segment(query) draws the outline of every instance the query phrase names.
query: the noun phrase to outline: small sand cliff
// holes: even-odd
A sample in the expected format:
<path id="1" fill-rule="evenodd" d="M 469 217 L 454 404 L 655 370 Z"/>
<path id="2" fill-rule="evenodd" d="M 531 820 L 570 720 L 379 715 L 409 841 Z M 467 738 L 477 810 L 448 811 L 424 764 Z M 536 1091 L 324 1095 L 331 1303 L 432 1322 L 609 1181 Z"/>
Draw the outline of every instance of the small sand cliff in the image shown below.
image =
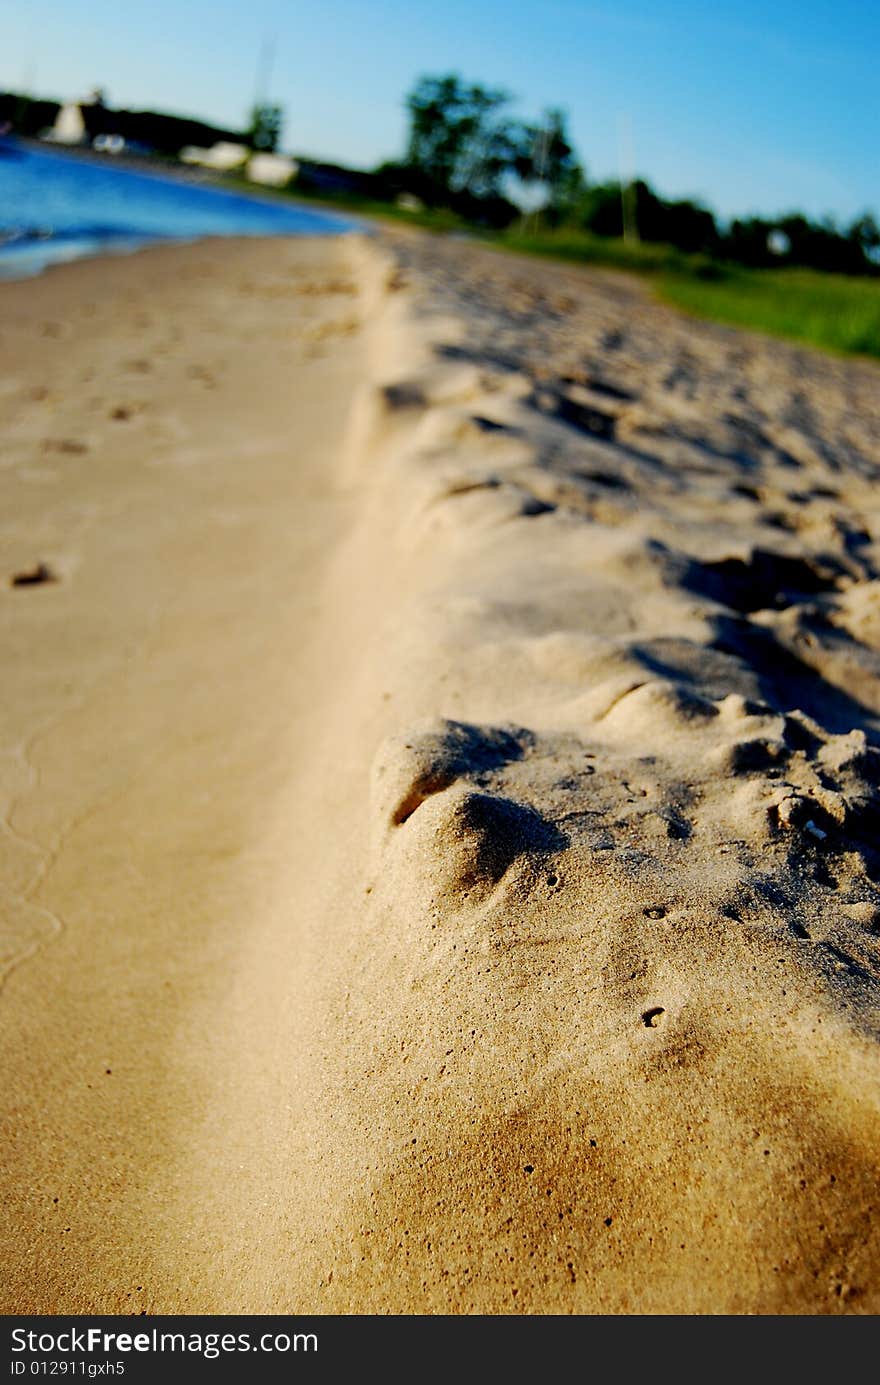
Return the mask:
<path id="1" fill-rule="evenodd" d="M 391 688 L 397 714 L 371 765 L 372 854 L 365 905 L 336 1022 L 344 1036 L 321 1168 L 330 1188 L 314 1253 L 323 1285 L 305 1293 L 308 1306 L 333 1312 L 816 1313 L 877 1311 L 878 1031 L 880 620 L 880 427 L 876 371 L 674 317 L 619 281 L 521 262 L 467 246 L 396 238 L 388 313 L 408 347 L 384 362 L 361 416 L 363 456 L 393 522 L 396 623 L 364 677 L 363 700 Z"/>
<path id="2" fill-rule="evenodd" d="M 10 484 L 29 507 L 11 528 L 4 618 L 17 662 L 5 819 L 13 963 L 0 998 L 12 1100 L 4 1135 L 10 1311 L 590 1314 L 818 1314 L 878 1312 L 880 788 L 880 413 L 877 370 L 676 316 L 626 279 L 512 258 L 460 241 L 390 232 L 333 244 L 218 245 L 149 252 L 112 266 L 117 298 L 92 331 L 82 317 L 94 266 L 59 271 L 53 312 L 6 285 L 5 346 L 17 363 L 4 399 Z"/>

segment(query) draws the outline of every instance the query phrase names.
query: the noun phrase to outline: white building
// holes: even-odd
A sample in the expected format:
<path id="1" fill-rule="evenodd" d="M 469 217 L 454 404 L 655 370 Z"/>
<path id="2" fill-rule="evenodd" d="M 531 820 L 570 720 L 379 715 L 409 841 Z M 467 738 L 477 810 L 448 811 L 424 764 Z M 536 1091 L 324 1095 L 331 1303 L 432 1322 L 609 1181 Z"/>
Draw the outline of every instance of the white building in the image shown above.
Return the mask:
<path id="1" fill-rule="evenodd" d="M 246 145 L 221 140 L 209 148 L 194 146 L 185 146 L 180 150 L 179 157 L 182 162 L 205 167 L 220 171 L 231 171 L 245 166 L 250 152 Z"/>
<path id="2" fill-rule="evenodd" d="M 61 106 L 49 134 L 52 141 L 68 145 L 78 145 L 87 142 L 87 130 L 81 102 L 67 102 Z"/>
<path id="3" fill-rule="evenodd" d="M 274 187 L 286 187 L 295 176 L 298 170 L 298 163 L 291 158 L 271 153 L 255 153 L 248 161 L 246 175 L 248 179 L 262 185 Z"/>

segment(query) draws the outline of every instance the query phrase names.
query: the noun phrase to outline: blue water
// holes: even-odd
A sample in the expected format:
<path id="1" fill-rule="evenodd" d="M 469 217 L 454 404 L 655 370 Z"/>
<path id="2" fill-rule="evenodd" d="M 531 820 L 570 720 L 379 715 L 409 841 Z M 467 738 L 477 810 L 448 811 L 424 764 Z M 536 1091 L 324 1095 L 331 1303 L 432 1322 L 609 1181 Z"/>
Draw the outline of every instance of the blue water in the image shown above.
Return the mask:
<path id="1" fill-rule="evenodd" d="M 248 235 L 330 234 L 352 229 L 354 223 L 337 216 L 296 205 L 204 185 L 150 171 L 135 171 L 100 162 L 15 143 L 0 144 L 0 277 L 24 277 L 38 272 L 48 265 L 95 254 L 130 251 L 155 240 L 191 240 L 206 236 Z"/>

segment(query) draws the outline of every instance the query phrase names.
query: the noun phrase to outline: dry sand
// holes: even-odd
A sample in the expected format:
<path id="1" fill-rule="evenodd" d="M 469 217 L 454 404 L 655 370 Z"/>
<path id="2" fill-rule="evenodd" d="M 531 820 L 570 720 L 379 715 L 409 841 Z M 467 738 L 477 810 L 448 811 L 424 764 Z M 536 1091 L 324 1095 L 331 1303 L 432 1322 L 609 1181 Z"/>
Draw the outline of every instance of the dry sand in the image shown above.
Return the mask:
<path id="1" fill-rule="evenodd" d="M 675 316 L 627 280 L 504 257 L 460 241 L 387 233 L 381 241 L 217 243 L 56 270 L 31 283 L 0 286 L 5 711 L 2 745 L 4 934 L 2 1198 L 5 1312 L 872 1313 L 879 1310 L 877 1225 L 880 638 L 880 372 Z"/>

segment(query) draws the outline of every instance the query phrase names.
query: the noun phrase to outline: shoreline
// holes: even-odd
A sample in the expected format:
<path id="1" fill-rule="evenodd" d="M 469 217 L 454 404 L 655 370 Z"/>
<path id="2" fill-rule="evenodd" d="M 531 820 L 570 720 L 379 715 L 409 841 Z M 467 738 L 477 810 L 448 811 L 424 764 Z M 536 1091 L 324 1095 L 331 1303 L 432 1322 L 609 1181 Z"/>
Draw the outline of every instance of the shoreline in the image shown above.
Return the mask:
<path id="1" fill-rule="evenodd" d="M 288 231 L 290 235 L 369 233 L 356 217 L 328 208 L 317 208 L 292 197 L 274 197 L 252 184 L 232 183 L 210 173 L 191 172 L 180 165 L 130 158 L 126 160 L 88 150 L 53 145 L 37 140 L 18 138 L 17 142 L 29 153 L 48 158 L 68 159 L 95 167 L 146 177 L 167 184 L 193 188 L 266 207 L 301 214 L 317 223 L 315 227 Z M 278 236 L 286 233 L 272 227 L 255 231 L 242 228 L 228 232 L 209 232 L 203 235 L 181 235 L 121 230 L 113 237 L 97 238 L 87 225 L 77 231 L 63 230 L 61 235 L 39 235 L 39 227 L 25 228 L 29 233 L 24 239 L 0 238 L 0 282 L 14 282 L 35 277 L 51 264 L 110 255 L 128 254 L 155 244 L 185 244 L 222 237 Z M 72 244 L 88 247 L 40 263 L 41 246 L 62 251 Z M 19 257 L 37 261 L 34 268 L 18 267 Z"/>
<path id="2" fill-rule="evenodd" d="M 337 493 L 335 458 L 343 445 L 346 407 L 362 372 L 359 293 L 351 246 L 343 239 L 162 245 L 130 257 L 59 267 L 50 279 L 2 285 L 6 486 L 2 634 L 9 665 L 3 811 L 4 957 L 17 963 L 0 990 L 0 1023 L 4 1036 L 4 1307 L 11 1312 L 177 1312 L 253 1306 L 273 1288 L 243 1284 L 235 1256 L 253 1260 L 266 1196 L 282 1190 L 289 1139 L 285 1064 L 274 1060 L 298 1010 L 288 991 L 297 945 L 288 910 L 311 908 L 312 875 L 303 861 L 291 881 L 291 835 L 309 838 L 311 805 L 296 802 L 293 828 L 286 807 L 321 730 L 314 659 L 333 660 L 322 644 L 319 596 L 328 560 L 350 525 L 354 499 Z M 56 580 L 17 588 L 7 582 L 37 562 Z M 251 946 L 263 948 L 248 974 L 256 991 L 237 991 Z"/>
<path id="3" fill-rule="evenodd" d="M 680 318 L 629 282 L 391 230 L 374 238 L 207 242 L 68 266 L 52 282 L 3 283 L 8 578 L 45 567 L 58 580 L 6 588 L 0 607 L 11 679 L 2 874 L 25 956 L 0 991 L 10 1106 L 4 1136 L 8 1312 L 861 1314 L 874 1312 L 880 1245 L 870 1213 L 879 1140 L 880 863 L 872 836 L 880 789 L 880 422 L 870 369 Z"/>

